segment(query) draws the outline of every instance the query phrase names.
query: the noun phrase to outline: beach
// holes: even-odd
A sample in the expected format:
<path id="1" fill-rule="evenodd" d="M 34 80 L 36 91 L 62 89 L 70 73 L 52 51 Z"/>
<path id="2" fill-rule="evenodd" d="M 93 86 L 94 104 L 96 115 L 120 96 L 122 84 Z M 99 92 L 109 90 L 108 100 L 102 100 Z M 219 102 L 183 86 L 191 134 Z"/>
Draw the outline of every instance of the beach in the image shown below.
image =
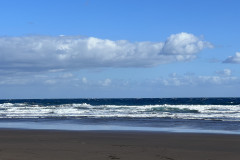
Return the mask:
<path id="1" fill-rule="evenodd" d="M 173 98 L 113 99 L 21 99 L 0 100 L 0 160 L 112 160 L 116 159 L 125 160 L 240 160 L 240 98 Z"/>
<path id="2" fill-rule="evenodd" d="M 220 134 L 179 133 L 157 132 L 118 131 L 68 131 L 46 130 L 26 130 L 4 129 L 0 129 L 0 160 L 7 160 L 70 160 L 109 160 L 113 159 L 132 160 L 238 160 L 240 156 L 240 135 Z"/>

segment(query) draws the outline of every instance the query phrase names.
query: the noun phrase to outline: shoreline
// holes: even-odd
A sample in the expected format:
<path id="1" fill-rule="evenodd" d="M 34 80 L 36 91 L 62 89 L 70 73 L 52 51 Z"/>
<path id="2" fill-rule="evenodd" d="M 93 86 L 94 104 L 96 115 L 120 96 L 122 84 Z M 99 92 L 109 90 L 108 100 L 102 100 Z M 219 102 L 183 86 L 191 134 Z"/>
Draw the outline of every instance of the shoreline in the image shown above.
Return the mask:
<path id="1" fill-rule="evenodd" d="M 115 120 L 115 119 L 107 121 L 108 120 L 88 119 L 90 120 L 82 119 L 24 119 L 2 119 L 0 122 L 0 129 L 31 130 L 42 130 L 75 131 L 118 131 L 155 132 L 181 133 L 185 133 L 216 134 L 221 134 L 240 135 L 239 122 L 230 122 L 232 123 L 225 122 L 217 123 L 209 121 L 173 121 L 162 121 L 164 120 L 158 121 L 148 121 L 142 120 L 138 121 L 132 120 Z"/>
<path id="2" fill-rule="evenodd" d="M 184 133 L 155 132 L 123 131 L 75 131 L 43 130 L 4 129 L 0 129 L 0 159 L 4 160 L 11 159 L 17 160 L 44 159 L 48 160 L 53 159 L 61 160 L 68 159 L 77 159 L 92 160 L 97 159 L 101 160 L 114 159 L 124 159 L 128 160 L 134 159 L 143 160 L 147 159 L 152 160 L 158 159 L 165 160 L 201 160 L 205 159 L 214 160 L 235 160 L 239 159 L 240 155 L 239 151 L 240 147 L 240 135 L 216 134 Z"/>
<path id="3" fill-rule="evenodd" d="M 77 130 L 59 129 L 43 129 L 39 128 L 35 129 L 29 128 L 6 128 L 0 127 L 0 132 L 3 131 L 21 131 L 32 132 L 30 131 L 37 132 L 70 132 L 83 133 L 87 132 L 92 133 L 113 133 L 111 134 L 118 133 L 126 133 L 145 134 L 177 134 L 182 135 L 180 134 L 199 135 L 210 135 L 235 136 L 239 136 L 240 138 L 240 133 L 238 132 L 234 133 L 230 132 L 220 132 L 222 131 L 216 132 L 211 132 L 211 130 L 207 131 L 203 130 L 202 132 L 192 131 L 183 131 L 161 130 L 122 130 L 112 129 L 103 130 L 99 129 L 93 130 L 95 129 L 85 130 L 86 129 L 81 130 Z"/>

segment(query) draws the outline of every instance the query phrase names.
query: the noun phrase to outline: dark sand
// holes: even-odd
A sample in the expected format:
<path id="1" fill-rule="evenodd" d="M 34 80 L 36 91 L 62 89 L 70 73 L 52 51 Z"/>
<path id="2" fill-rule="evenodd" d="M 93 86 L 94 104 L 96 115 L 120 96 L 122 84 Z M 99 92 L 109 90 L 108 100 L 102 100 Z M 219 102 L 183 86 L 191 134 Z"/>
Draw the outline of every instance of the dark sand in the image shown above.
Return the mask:
<path id="1" fill-rule="evenodd" d="M 115 131 L 111 132 L 100 132 L 96 131 L 84 132 L 85 131 L 77 132 L 62 131 L 10 130 L 0 130 L 0 160 L 79 160 L 112 160 L 116 159 L 125 160 L 240 160 L 240 135 L 189 134 L 171 133 L 132 132 L 119 132 Z"/>

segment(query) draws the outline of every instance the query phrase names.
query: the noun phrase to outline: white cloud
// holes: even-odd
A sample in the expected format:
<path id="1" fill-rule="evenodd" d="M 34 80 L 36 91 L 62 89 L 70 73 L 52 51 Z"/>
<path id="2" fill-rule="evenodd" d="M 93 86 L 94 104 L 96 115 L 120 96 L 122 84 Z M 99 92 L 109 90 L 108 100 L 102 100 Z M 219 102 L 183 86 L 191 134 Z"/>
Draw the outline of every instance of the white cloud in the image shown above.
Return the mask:
<path id="1" fill-rule="evenodd" d="M 180 34 L 175 34 L 170 36 L 165 43 L 163 47 L 163 53 L 167 54 L 180 55 L 191 55 L 195 54 L 203 49 L 207 47 L 210 48 L 214 47 L 208 42 L 201 41 L 200 39 L 192 34 L 184 33 L 178 33 Z"/>
<path id="2" fill-rule="evenodd" d="M 60 76 L 63 78 L 69 78 L 73 77 L 73 74 L 71 73 L 65 73 Z"/>
<path id="3" fill-rule="evenodd" d="M 19 78 L 4 77 L 5 78 L 0 77 L 0 85 L 24 85 L 32 81 L 27 79 L 21 78 L 17 77 Z"/>
<path id="4" fill-rule="evenodd" d="M 230 69 L 224 69 L 223 72 L 225 76 L 231 76 L 232 72 Z"/>
<path id="5" fill-rule="evenodd" d="M 103 86 L 109 86 L 111 83 L 112 82 L 111 79 L 108 78 L 103 81 L 100 81 L 100 84 Z"/>
<path id="6" fill-rule="evenodd" d="M 221 76 L 231 76 L 232 75 L 232 71 L 229 69 L 225 69 L 221 71 L 216 71 L 217 74 Z"/>
<path id="7" fill-rule="evenodd" d="M 233 56 L 229 56 L 225 61 L 222 62 L 225 63 L 236 63 L 240 64 L 240 52 L 235 52 L 237 53 Z"/>
<path id="8" fill-rule="evenodd" d="M 83 77 L 82 79 L 82 83 L 86 84 L 87 82 L 88 84 L 88 81 L 86 77 Z"/>
<path id="9" fill-rule="evenodd" d="M 225 76 L 201 76 L 189 75 L 191 76 L 186 75 L 182 76 L 180 75 L 176 75 L 174 76 L 170 76 L 167 78 L 160 78 L 153 82 L 156 84 L 160 84 L 159 83 L 164 86 L 196 86 L 213 85 L 229 85 L 240 82 L 240 80 L 238 77 L 230 76 L 231 75 Z"/>
<path id="10" fill-rule="evenodd" d="M 85 68 L 114 67 L 150 67 L 165 63 L 168 63 L 176 61 L 187 61 L 193 59 L 199 51 L 205 48 L 210 48 L 213 46 L 208 42 L 203 41 L 192 34 L 186 33 L 172 34 L 165 42 L 134 42 L 134 43 L 124 40 L 114 41 L 106 39 L 101 39 L 92 37 L 68 36 L 57 36 L 53 37 L 47 36 L 35 36 L 13 37 L 0 37 L 0 71 L 3 70 L 9 72 L 13 71 L 24 72 L 33 72 L 40 71 L 55 72 L 69 70 L 77 70 Z"/>
<path id="11" fill-rule="evenodd" d="M 45 84 L 50 84 L 51 85 L 56 83 L 56 80 L 50 79 L 48 80 L 47 81 L 46 79 Z"/>

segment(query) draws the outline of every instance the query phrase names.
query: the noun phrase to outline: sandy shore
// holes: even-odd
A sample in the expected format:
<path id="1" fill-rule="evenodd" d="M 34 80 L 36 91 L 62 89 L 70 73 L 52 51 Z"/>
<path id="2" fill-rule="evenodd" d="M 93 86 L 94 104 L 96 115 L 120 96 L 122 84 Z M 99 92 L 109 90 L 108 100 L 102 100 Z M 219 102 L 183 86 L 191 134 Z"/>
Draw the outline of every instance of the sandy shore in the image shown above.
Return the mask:
<path id="1" fill-rule="evenodd" d="M 130 160 L 240 160 L 240 135 L 222 135 L 200 134 L 161 133 L 139 132 L 93 132 L 95 131 L 88 132 L 50 131 L 24 130 L 0 130 L 0 159 L 3 160 L 78 160 L 109 160 L 113 159 Z"/>

